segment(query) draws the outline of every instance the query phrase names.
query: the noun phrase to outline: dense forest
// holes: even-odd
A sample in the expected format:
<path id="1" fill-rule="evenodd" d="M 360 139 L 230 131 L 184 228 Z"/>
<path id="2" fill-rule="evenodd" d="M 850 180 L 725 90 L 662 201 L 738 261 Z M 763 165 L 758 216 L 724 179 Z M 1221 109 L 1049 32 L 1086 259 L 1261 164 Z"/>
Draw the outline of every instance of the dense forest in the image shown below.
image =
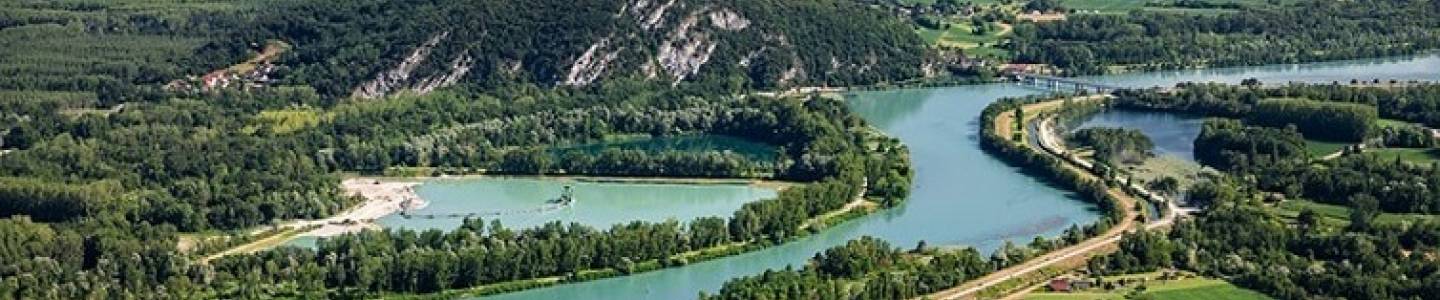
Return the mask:
<path id="1" fill-rule="evenodd" d="M 1362 155 L 1353 155 L 1312 163 L 1300 134 L 1290 130 L 1245 125 L 1235 120 L 1216 119 L 1207 121 L 1195 143 L 1197 160 L 1204 164 L 1252 178 L 1259 188 L 1322 202 L 1348 206 L 1353 205 L 1354 196 L 1378 198 L 1379 209 L 1389 212 L 1416 213 L 1440 213 L 1440 191 L 1435 184 L 1440 183 L 1436 166 L 1420 166 L 1396 160 L 1385 160 Z"/>
<path id="2" fill-rule="evenodd" d="M 1079 129 L 1069 133 L 1066 139 L 1067 143 L 1071 143 L 1092 149 L 1094 151 L 1093 155 L 1101 161 L 1113 165 L 1124 162 L 1132 163 L 1139 162 L 1153 155 L 1152 151 L 1154 147 L 1153 142 L 1141 132 L 1135 129 L 1095 127 Z"/>
<path id="3" fill-rule="evenodd" d="M 1314 211 L 1304 211 L 1292 222 L 1261 209 L 1244 190 L 1236 190 L 1240 183 L 1230 182 L 1210 187 L 1222 189 L 1208 210 L 1194 219 L 1181 221 L 1169 233 L 1142 232 L 1127 236 L 1121 241 L 1119 253 L 1090 261 L 1090 270 L 1099 274 L 1112 274 L 1153 271 L 1162 268 L 1180 268 L 1226 279 L 1240 286 L 1256 290 L 1280 299 L 1426 299 L 1440 291 L 1440 271 L 1435 266 L 1433 255 L 1440 246 L 1440 223 L 1430 221 L 1371 227 L 1354 225 L 1374 220 L 1375 212 L 1357 208 L 1351 215 L 1351 225 L 1341 229 L 1328 228 L 1317 221 Z"/>
<path id="4" fill-rule="evenodd" d="M 1303 137 L 1291 127 L 1283 129 L 1267 127 L 1248 126 L 1238 120 L 1228 119 L 1209 119 L 1204 122 L 1200 134 L 1195 141 L 1195 157 L 1198 162 L 1221 170 L 1244 171 L 1283 161 L 1303 160 L 1308 157 Z"/>
<path id="5" fill-rule="evenodd" d="M 1116 104 L 1126 108 L 1178 111 L 1187 113 L 1232 118 L 1242 118 L 1251 114 L 1262 100 L 1274 98 L 1302 99 L 1325 102 L 1353 103 L 1374 107 L 1377 111 L 1378 117 L 1422 124 L 1433 128 L 1440 127 L 1440 84 L 1418 83 L 1395 83 L 1400 86 L 1394 88 L 1387 86 L 1390 82 L 1376 82 L 1335 82 L 1331 84 L 1286 84 L 1270 86 L 1253 80 L 1249 85 L 1196 84 L 1192 83 L 1181 84 L 1174 95 L 1143 91 L 1122 91 Z M 1365 86 L 1359 84 L 1369 84 L 1374 86 Z"/>
<path id="6" fill-rule="evenodd" d="M 1434 17 L 1440 10 L 1440 5 L 1433 1 L 1395 0 L 1366 0 L 1362 1 L 1300 1 L 1277 7 L 1246 7 L 1233 11 L 1212 14 L 1138 10 L 1127 14 L 1071 14 L 1064 21 L 1018 24 L 1009 47 L 1018 62 L 1051 64 L 1070 74 L 1093 74 L 1111 72 L 1111 66 L 1142 70 L 1307 62 L 1407 54 L 1440 47 L 1440 20 Z"/>
<path id="7" fill-rule="evenodd" d="M 899 204 L 909 192 L 911 171 L 906 147 L 872 129 L 841 102 L 819 97 L 775 98 L 737 95 L 742 90 L 805 84 L 865 84 L 916 76 L 921 52 L 889 18 L 848 2 L 726 1 L 664 5 L 640 1 L 462 3 L 451 1 L 228 1 L 180 3 L 134 0 L 110 2 L 63 1 L 0 4 L 0 45 L 8 53 L 1 60 L 0 103 L 0 229 L 6 242 L 0 248 L 0 298 L 360 298 L 487 286 L 480 294 L 529 287 L 524 279 L 555 277 L 565 282 L 620 275 L 733 254 L 783 242 L 824 227 L 804 224 L 863 195 L 887 207 Z M 358 202 L 338 189 L 340 177 L 350 173 L 382 174 L 397 170 L 432 175 L 458 173 L 553 174 L 763 178 L 806 182 L 771 198 L 746 204 L 730 217 L 618 225 L 610 229 L 561 224 L 515 230 L 477 219 L 452 232 L 372 231 L 325 240 L 315 249 L 285 248 L 206 261 L 176 246 L 182 238 L 245 234 L 281 221 L 330 216 Z M 615 137 L 676 137 L 691 135 L 721 135 L 775 146 L 774 161 L 721 152 L 607 150 L 590 153 L 554 151 L 570 146 L 608 141 Z M 616 55 L 613 71 L 579 82 L 566 82 L 586 50 L 627 44 L 657 46 Z M 210 85 L 212 78 L 227 78 L 262 46 L 279 51 L 274 61 L 259 60 L 244 69 L 262 73 L 245 86 Z M 353 91 L 374 77 L 397 87 L 393 96 L 360 101 Z M 644 76 L 647 62 L 666 72 L 684 67 L 683 78 Z M 436 58 L 424 63 L 402 63 L 422 46 Z M 454 82 L 457 87 L 441 89 L 436 82 Z"/>

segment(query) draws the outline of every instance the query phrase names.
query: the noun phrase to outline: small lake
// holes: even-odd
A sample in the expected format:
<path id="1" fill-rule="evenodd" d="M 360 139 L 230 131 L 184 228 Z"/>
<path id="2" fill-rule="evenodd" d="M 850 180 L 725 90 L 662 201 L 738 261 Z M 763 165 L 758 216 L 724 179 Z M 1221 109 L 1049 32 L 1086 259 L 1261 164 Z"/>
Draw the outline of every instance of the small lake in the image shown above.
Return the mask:
<path id="1" fill-rule="evenodd" d="M 710 216 L 728 218 L 745 203 L 777 197 L 777 191 L 773 188 L 737 183 L 688 184 L 614 182 L 589 179 L 522 177 L 469 177 L 449 179 L 429 179 L 423 184 L 416 187 L 416 193 L 430 203 L 412 214 L 490 213 L 502 211 L 532 211 L 546 206 L 546 201 L 558 197 L 566 186 L 573 188 L 574 203 L 564 208 L 539 212 L 526 212 L 480 217 L 487 222 L 498 220 L 508 229 L 530 228 L 557 221 L 563 224 L 578 223 L 604 230 L 614 225 L 634 221 L 662 222 L 672 218 L 683 223 L 696 218 Z M 431 229 L 447 231 L 460 227 L 463 218 L 441 218 L 405 217 L 397 214 L 379 218 L 376 223 L 386 228 L 409 229 L 420 231 Z M 317 237 L 302 236 L 289 241 L 286 245 L 310 248 L 316 248 Z"/>
<path id="2" fill-rule="evenodd" d="M 654 153 L 670 151 L 714 151 L 737 154 L 758 162 L 772 162 L 778 157 L 777 148 L 771 145 L 725 135 L 680 135 L 674 136 L 627 138 L 616 141 L 578 145 L 556 149 L 555 152 L 565 152 L 578 151 L 589 154 L 596 154 L 608 149 L 629 150 L 639 150 Z"/>
<path id="3" fill-rule="evenodd" d="M 433 179 L 416 188 L 416 194 L 430 202 L 426 207 L 411 212 L 418 215 L 429 214 L 513 212 L 498 216 L 483 217 L 486 221 L 499 220 L 505 227 L 513 229 L 535 227 L 555 221 L 567 224 L 578 223 L 606 230 L 613 225 L 635 221 L 661 222 L 671 218 L 682 222 L 705 216 L 729 217 L 745 203 L 775 197 L 777 192 L 772 189 L 743 184 L 671 184 L 603 182 L 569 179 L 515 177 L 474 177 L 457 179 Z M 397 214 L 378 219 L 377 223 L 388 228 L 401 228 L 418 230 L 437 229 L 446 231 L 460 227 L 462 218 L 406 218 Z M 546 206 L 546 201 L 557 198 L 567 186 L 573 188 L 574 204 L 559 209 L 540 212 L 527 212 Z"/>
<path id="4" fill-rule="evenodd" d="M 1204 117 L 1165 112 L 1119 109 L 1106 109 L 1091 116 L 1078 120 L 1069 126 L 1069 131 L 1099 127 L 1136 129 L 1149 138 L 1155 146 L 1154 152 L 1158 155 L 1168 155 L 1188 161 L 1194 162 L 1194 140 L 1199 134 L 1203 123 Z"/>

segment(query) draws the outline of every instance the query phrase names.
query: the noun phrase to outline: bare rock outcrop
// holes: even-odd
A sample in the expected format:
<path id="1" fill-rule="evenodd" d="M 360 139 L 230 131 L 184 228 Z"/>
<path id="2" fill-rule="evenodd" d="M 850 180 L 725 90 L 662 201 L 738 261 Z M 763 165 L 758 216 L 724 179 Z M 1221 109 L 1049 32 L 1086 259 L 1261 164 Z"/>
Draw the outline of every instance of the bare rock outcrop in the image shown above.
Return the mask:
<path id="1" fill-rule="evenodd" d="M 408 82 L 415 69 L 428 59 L 432 50 L 449 35 L 448 31 L 436 35 L 411 51 L 409 55 L 393 68 L 382 72 L 375 78 L 355 88 L 352 92 L 352 97 L 356 98 L 367 99 L 382 97 L 403 86 Z"/>

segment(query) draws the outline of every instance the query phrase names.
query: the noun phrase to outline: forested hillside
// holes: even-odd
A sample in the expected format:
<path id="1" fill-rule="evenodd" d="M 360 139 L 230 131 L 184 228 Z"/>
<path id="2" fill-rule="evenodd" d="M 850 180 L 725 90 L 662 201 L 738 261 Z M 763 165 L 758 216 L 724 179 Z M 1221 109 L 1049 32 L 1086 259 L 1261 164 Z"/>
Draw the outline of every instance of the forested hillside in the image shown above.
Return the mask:
<path id="1" fill-rule="evenodd" d="M 823 226 L 806 224 L 855 200 L 857 193 L 884 206 L 898 205 L 909 191 L 911 171 L 906 147 L 876 132 L 838 101 L 821 98 L 776 98 L 741 95 L 747 91 L 805 85 L 868 84 L 917 76 L 922 52 L 911 33 L 886 16 L 845 1 L 292 1 L 68 0 L 0 2 L 0 149 L 0 298 L 51 299 L 100 298 L 369 298 L 384 294 L 429 292 L 553 276 L 568 281 L 620 275 L 747 251 L 795 238 Z M 479 173 L 763 178 L 807 182 L 774 198 L 749 203 L 728 217 L 598 228 L 556 223 L 543 229 L 509 230 L 498 224 L 473 225 L 451 232 L 378 231 L 336 238 L 313 249 L 290 249 L 211 260 L 202 258 L 286 220 L 328 217 L 360 200 L 339 191 L 339 178 L 356 173 L 380 174 L 397 168 L 426 175 Z M 553 150 L 623 137 L 673 137 L 716 134 L 784 149 L 765 160 L 719 151 L 606 150 L 591 155 Z"/>
<path id="2" fill-rule="evenodd" d="M 323 95 L 373 97 L 403 90 L 428 91 L 437 87 L 458 84 L 478 88 L 490 88 L 519 81 L 548 85 L 588 85 L 604 79 L 641 78 L 672 83 L 699 82 L 725 88 L 774 88 L 807 85 L 858 85 L 918 76 L 923 49 L 918 39 L 894 18 L 846 1 L 702 0 L 648 1 L 543 0 L 527 1 L 298 1 L 261 10 L 250 27 L 237 30 L 237 39 L 213 42 L 211 49 L 223 53 L 240 53 L 244 46 L 276 38 L 301 46 L 282 63 L 293 68 L 283 76 L 283 82 L 314 85 Z"/>
<path id="3" fill-rule="evenodd" d="M 1407 0 L 1362 0 L 1358 1 L 1303 1 L 1280 7 L 1246 7 L 1238 10 L 1207 14 L 1158 11 L 1135 11 L 1128 14 L 1071 14 L 1064 21 L 1022 24 L 1016 27 L 1011 49 L 1019 62 L 1052 64 L 1072 74 L 1092 74 L 1108 72 L 1111 65 L 1140 70 L 1306 62 L 1408 54 L 1440 46 L 1440 2 Z"/>

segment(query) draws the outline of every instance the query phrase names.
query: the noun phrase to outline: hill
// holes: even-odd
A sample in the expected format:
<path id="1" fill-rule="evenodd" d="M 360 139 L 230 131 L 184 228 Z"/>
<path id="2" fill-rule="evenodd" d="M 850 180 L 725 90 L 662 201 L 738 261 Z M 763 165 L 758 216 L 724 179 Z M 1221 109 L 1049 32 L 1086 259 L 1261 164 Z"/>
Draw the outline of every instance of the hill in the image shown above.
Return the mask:
<path id="1" fill-rule="evenodd" d="M 325 95 L 371 98 L 404 90 L 423 92 L 451 85 L 486 88 L 514 82 L 582 86 L 619 78 L 662 81 L 670 84 L 703 83 L 729 88 L 777 88 L 813 85 L 859 85 L 918 76 L 924 49 L 921 41 L 897 18 L 848 1 L 705 0 L 635 0 L 629 1 L 573 0 L 489 1 L 303 1 L 277 4 L 257 12 L 250 25 L 205 47 L 207 55 L 224 57 L 224 53 L 245 53 L 245 48 L 275 38 L 297 46 L 295 52 L 284 57 L 281 64 L 292 68 L 278 74 L 284 83 L 311 85 Z"/>

